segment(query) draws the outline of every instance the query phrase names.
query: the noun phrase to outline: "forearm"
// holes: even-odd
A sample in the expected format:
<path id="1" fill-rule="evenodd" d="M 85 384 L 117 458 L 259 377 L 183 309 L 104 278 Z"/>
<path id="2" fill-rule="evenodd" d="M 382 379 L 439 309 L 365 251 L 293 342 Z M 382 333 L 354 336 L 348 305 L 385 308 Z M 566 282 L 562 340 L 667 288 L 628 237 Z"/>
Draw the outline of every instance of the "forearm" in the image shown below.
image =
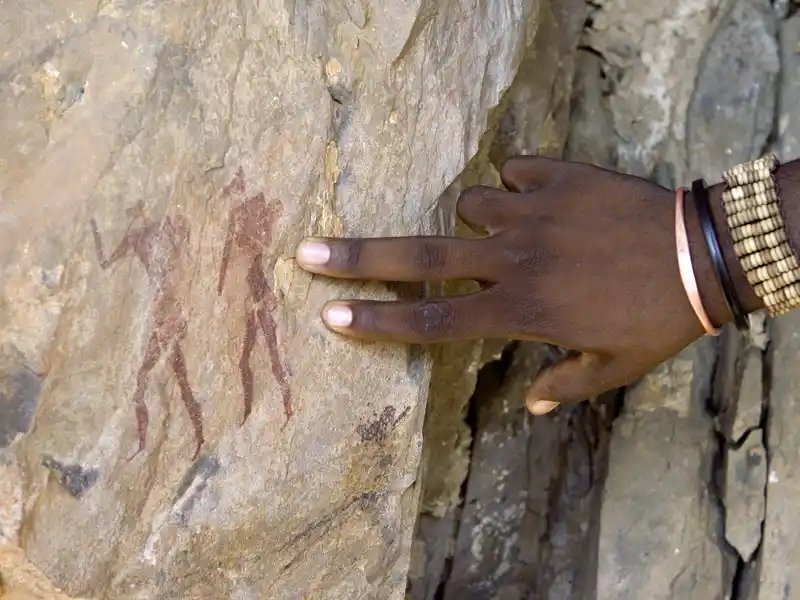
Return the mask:
<path id="1" fill-rule="evenodd" d="M 693 202 L 687 198 L 687 224 L 691 246 L 692 257 L 695 262 L 697 277 L 702 299 L 713 323 L 717 325 L 728 323 L 732 320 L 732 316 L 726 307 L 717 276 L 707 251 Z M 748 281 L 733 248 L 733 241 L 725 218 L 725 214 L 721 199 L 725 184 L 719 183 L 709 188 L 710 203 L 724 257 L 739 298 L 746 312 L 751 313 L 764 308 L 763 302 L 755 293 Z M 796 249 L 800 247 L 800 159 L 782 165 L 775 174 L 780 196 L 780 204 L 791 246 Z"/>

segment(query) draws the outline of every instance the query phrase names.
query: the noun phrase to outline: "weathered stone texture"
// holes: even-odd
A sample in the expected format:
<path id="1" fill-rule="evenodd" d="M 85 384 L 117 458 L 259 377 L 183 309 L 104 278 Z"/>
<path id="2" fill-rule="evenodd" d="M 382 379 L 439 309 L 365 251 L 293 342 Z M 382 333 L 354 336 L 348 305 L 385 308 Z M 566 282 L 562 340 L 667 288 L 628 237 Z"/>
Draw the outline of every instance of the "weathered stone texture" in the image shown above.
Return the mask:
<path id="1" fill-rule="evenodd" d="M 764 395 L 763 382 L 764 374 L 763 354 L 755 348 L 745 354 L 738 394 L 732 433 L 730 438 L 737 443 L 743 440 L 747 433 L 759 427 L 762 418 Z"/>
<path id="2" fill-rule="evenodd" d="M 710 393 L 709 360 L 713 360 L 713 346 L 701 343 L 689 348 L 680 356 L 663 365 L 627 392 L 623 412 L 615 421 L 609 459 L 610 463 L 601 516 L 598 580 L 598 598 L 604 600 L 685 598 L 689 600 L 706 600 L 721 597 L 721 578 L 725 557 L 714 534 L 722 521 L 709 489 L 714 449 L 711 421 L 704 412 L 704 399 Z"/>
<path id="3" fill-rule="evenodd" d="M 761 531 L 765 509 L 765 490 L 767 478 L 767 459 L 761 430 L 753 430 L 740 447 L 729 451 L 724 498 L 725 508 L 725 536 L 728 541 L 738 552 L 744 561 L 750 560 L 761 542 Z"/>
<path id="4" fill-rule="evenodd" d="M 780 24 L 780 38 L 782 69 L 782 76 L 778 99 L 779 108 L 778 119 L 778 131 L 779 135 L 775 145 L 780 157 L 787 160 L 800 156 L 800 113 L 797 109 L 797 100 L 800 95 L 800 12 Z"/>
<path id="5" fill-rule="evenodd" d="M 593 13 L 591 25 L 586 31 L 586 43 L 603 57 L 605 78 L 609 89 L 608 100 L 612 112 L 617 144 L 618 166 L 622 171 L 648 177 L 658 165 L 663 162 L 684 164 L 686 110 L 695 84 L 694 75 L 712 30 L 710 25 L 720 0 L 684 0 L 669 3 L 632 0 L 601 0 Z M 675 177 L 682 180 L 682 173 L 676 168 Z"/>
<path id="6" fill-rule="evenodd" d="M 698 175 L 717 180 L 721 169 L 759 153 L 771 129 L 777 74 L 779 67 L 774 15 L 767 0 L 684 0 L 668 3 L 627 0 L 600 0 L 585 38 L 588 44 L 603 56 L 611 110 L 618 141 L 617 152 L 620 170 L 648 177 L 658 170 L 666 170 L 668 183 L 676 185 Z"/>
<path id="7" fill-rule="evenodd" d="M 720 3 L 720 13 L 715 19 L 712 37 L 698 67 L 694 91 L 688 108 L 686 124 L 689 176 L 703 176 L 713 181 L 720 180 L 722 172 L 727 168 L 759 156 L 765 146 L 773 127 L 777 95 L 777 82 L 780 65 L 776 20 L 768 0 L 738 0 Z"/>
<path id="8" fill-rule="evenodd" d="M 527 414 L 524 403 L 525 393 L 547 357 L 544 348 L 535 344 L 521 344 L 516 352 L 502 388 L 495 395 L 476 398 L 476 435 L 453 561 L 452 573 L 444 588 L 444 598 L 448 600 L 499 598 L 510 600 L 534 597 L 544 599 L 580 598 L 592 596 L 595 576 L 596 520 L 605 465 L 607 432 L 602 410 L 588 405 L 565 407 L 544 418 L 533 418 Z"/>
<path id="9" fill-rule="evenodd" d="M 794 312 L 773 321 L 772 373 L 766 441 L 769 454 L 763 548 L 763 559 L 759 599 L 776 598 L 793 598 L 800 588 L 800 579 L 796 567 L 800 558 L 800 538 L 797 534 L 797 499 L 800 494 L 800 478 L 797 473 L 800 462 L 800 434 L 796 422 L 800 400 L 800 379 L 797 375 L 800 352 L 800 314 Z"/>
<path id="10" fill-rule="evenodd" d="M 794 597 L 797 562 L 795 409 L 798 317 L 756 321 L 750 336 L 727 332 L 717 344 L 704 339 L 627 390 L 608 450 L 613 397 L 594 406 L 565 407 L 541 420 L 526 415 L 521 401 L 545 350 L 529 342 L 503 352 L 502 340 L 425 349 L 349 342 L 329 333 L 316 318 L 324 300 L 353 295 L 383 299 L 421 294 L 416 288 L 325 281 L 294 268 L 292 248 L 306 234 L 379 235 L 465 231 L 452 215 L 459 191 L 477 183 L 498 185 L 500 164 L 512 153 L 535 152 L 587 161 L 677 186 L 755 156 L 769 143 L 786 159 L 795 158 L 800 138 L 797 115 L 800 23 L 786 2 L 743 0 L 396 1 L 157 3 L 13 0 L 0 4 L 0 481 L 0 592 L 9 598 L 206 599 L 402 599 L 420 600 L 485 598 L 570 600 L 664 598 L 753 600 Z"/>

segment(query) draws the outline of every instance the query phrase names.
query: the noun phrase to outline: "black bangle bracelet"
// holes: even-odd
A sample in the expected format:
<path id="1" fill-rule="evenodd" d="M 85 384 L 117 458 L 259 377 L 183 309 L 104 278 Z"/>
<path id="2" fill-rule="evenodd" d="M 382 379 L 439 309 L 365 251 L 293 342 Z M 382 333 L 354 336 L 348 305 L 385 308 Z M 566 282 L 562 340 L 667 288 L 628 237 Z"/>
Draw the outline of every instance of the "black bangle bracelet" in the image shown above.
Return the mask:
<path id="1" fill-rule="evenodd" d="M 720 282 L 726 304 L 732 315 L 737 329 L 744 331 L 749 329 L 749 320 L 736 294 L 732 279 L 724 260 L 718 240 L 718 233 L 710 213 L 708 190 L 703 179 L 697 179 L 692 184 L 692 196 L 695 202 L 700 223 L 711 260 Z"/>

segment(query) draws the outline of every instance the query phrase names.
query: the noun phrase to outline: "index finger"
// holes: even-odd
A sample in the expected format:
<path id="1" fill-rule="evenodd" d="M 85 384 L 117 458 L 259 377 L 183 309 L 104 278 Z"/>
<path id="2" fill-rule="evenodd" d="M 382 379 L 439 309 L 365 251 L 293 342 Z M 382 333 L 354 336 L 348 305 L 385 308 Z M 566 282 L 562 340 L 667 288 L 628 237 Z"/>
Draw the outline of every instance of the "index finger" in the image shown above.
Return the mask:
<path id="1" fill-rule="evenodd" d="M 413 236 L 394 238 L 308 238 L 302 241 L 296 250 L 296 262 L 305 270 L 338 278 L 409 282 L 455 279 L 491 280 L 491 250 L 490 238 L 475 239 L 429 236 Z"/>

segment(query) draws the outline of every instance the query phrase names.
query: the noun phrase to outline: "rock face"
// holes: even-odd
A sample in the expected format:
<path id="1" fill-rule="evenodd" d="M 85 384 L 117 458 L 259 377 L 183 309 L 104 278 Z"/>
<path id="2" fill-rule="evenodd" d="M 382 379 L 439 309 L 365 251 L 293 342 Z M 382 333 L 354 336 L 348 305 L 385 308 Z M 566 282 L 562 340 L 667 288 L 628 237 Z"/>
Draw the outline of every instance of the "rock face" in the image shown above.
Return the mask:
<path id="1" fill-rule="evenodd" d="M 763 549 L 763 563 L 759 599 L 774 598 L 792 598 L 800 586 L 800 577 L 791 567 L 800 557 L 800 539 L 796 533 L 797 513 L 793 511 L 800 486 L 796 466 L 800 460 L 800 443 L 795 425 L 800 386 L 800 377 L 796 376 L 798 355 L 800 351 L 800 316 L 795 312 L 774 321 L 772 367 L 772 385 L 769 397 L 770 410 L 767 425 L 767 444 L 769 455 Z"/>
<path id="2" fill-rule="evenodd" d="M 443 537 L 454 549 L 437 597 L 600 599 L 640 598 L 757 599 L 794 597 L 791 563 L 796 547 L 792 478 L 796 464 L 790 432 L 795 429 L 792 400 L 798 354 L 792 317 L 765 323 L 764 315 L 754 315 L 749 335 L 727 330 L 718 341 L 703 340 L 621 393 L 622 407 L 608 441 L 589 446 L 583 461 L 573 461 L 575 448 L 552 450 L 547 444 L 566 432 L 556 414 L 546 423 L 513 417 L 513 390 L 526 386 L 536 367 L 519 368 L 533 352 L 522 346 L 503 360 L 511 365 L 488 399 L 480 387 L 468 407 L 449 421 L 464 419 L 473 436 L 467 483 Z M 576 67 L 566 157 L 649 177 L 665 185 L 684 185 L 699 175 L 717 181 L 722 169 L 760 154 L 767 147 L 776 148 L 785 160 L 796 158 L 797 54 L 800 22 L 787 3 L 758 0 L 683 0 L 671 3 L 604 0 L 592 2 Z M 589 496 L 601 488 L 603 501 L 587 511 L 585 497 L 557 496 L 558 483 L 578 479 L 585 464 L 602 464 L 608 452 L 607 473 L 601 468 Z M 518 461 L 524 447 L 527 459 L 540 458 L 538 478 L 524 476 Z M 577 522 L 589 534 L 553 538 L 551 533 L 568 531 Z M 569 557 L 583 557 L 583 569 L 570 568 Z M 596 571 L 596 585 L 586 585 L 585 570 Z M 546 510 L 537 500 L 543 494 L 549 498 Z M 499 480 L 504 468 L 514 475 Z M 564 502 L 555 511 L 554 497 Z"/>
<path id="3" fill-rule="evenodd" d="M 704 412 L 703 400 L 710 390 L 709 343 L 692 347 L 627 391 L 624 411 L 615 422 L 611 444 L 609 472 L 602 507 L 597 597 L 601 599 L 680 598 L 703 600 L 719 597 L 720 580 L 710 574 L 722 574 L 725 556 L 715 536 L 723 519 L 708 490 L 715 448 L 711 434 L 712 424 Z"/>
<path id="4" fill-rule="evenodd" d="M 724 168 L 775 147 L 785 159 L 796 158 L 800 21 L 790 3 L 764 0 L 564 0 L 363 2 L 157 3 L 13 0 L 0 6 L 0 351 L 0 597 L 14 599 L 439 599 L 571 600 L 662 598 L 762 600 L 793 597 L 799 588 L 796 505 L 798 317 L 755 319 L 750 335 L 728 330 L 718 341 L 703 340 L 627 389 L 537 420 L 525 414 L 521 398 L 549 351 L 532 343 L 489 342 L 425 348 L 350 343 L 329 333 L 316 317 L 326 299 L 355 295 L 383 299 L 423 294 L 419 288 L 326 281 L 295 269 L 292 250 L 304 235 L 389 235 L 466 231 L 452 218 L 459 191 L 473 184 L 499 185 L 498 168 L 510 154 L 537 152 L 595 163 L 677 186 L 698 175 L 714 181 Z"/>
<path id="5" fill-rule="evenodd" d="M 634 0 L 600 0 L 585 38 L 588 44 L 605 58 L 604 71 L 617 141 L 618 167 L 623 171 L 644 176 L 658 175 L 681 183 L 698 174 L 711 179 L 720 179 L 721 170 L 760 153 L 771 129 L 774 114 L 775 86 L 779 65 L 775 17 L 768 0 L 683 0 L 671 3 L 641 2 Z"/>
<path id="6" fill-rule="evenodd" d="M 585 405 L 566 407 L 545 418 L 535 419 L 528 415 L 524 403 L 525 393 L 547 357 L 544 347 L 526 342 L 517 349 L 503 387 L 494 395 L 477 399 L 475 414 L 476 437 L 455 548 L 451 575 L 444 588 L 444 599 L 461 600 L 490 598 L 521 599 L 532 597 L 544 599 L 591 597 L 595 586 L 598 511 L 607 459 L 608 424 L 607 413 L 600 407 Z"/>
<path id="7" fill-rule="evenodd" d="M 574 50 L 584 15 L 559 2 L 387 2 L 136 3 L 72 0 L 56 5 L 41 1 L 4 3 L 0 8 L 0 132 L 0 437 L 1 543 L 23 551 L 26 567 L 67 595 L 103 598 L 402 598 L 420 489 L 416 482 L 432 359 L 418 348 L 351 344 L 327 332 L 316 317 L 324 301 L 336 296 L 397 297 L 383 287 L 334 284 L 295 270 L 291 253 L 303 234 L 386 235 L 453 231 L 451 207 L 436 201 L 480 151 L 498 157 L 515 143 L 522 149 L 560 148 L 566 135 Z M 536 48 L 548 48 L 547 69 L 533 78 Z M 489 128 L 504 142 L 480 144 Z M 517 110 L 537 104 L 536 118 Z M 517 79 L 528 82 L 505 94 Z"/>
<path id="8" fill-rule="evenodd" d="M 725 493 L 726 517 L 726 539 L 737 550 L 744 561 L 749 561 L 761 542 L 762 535 L 761 531 L 765 509 L 765 488 L 767 480 L 767 462 L 761 430 L 755 430 L 747 439 L 739 449 L 729 451 Z"/>

